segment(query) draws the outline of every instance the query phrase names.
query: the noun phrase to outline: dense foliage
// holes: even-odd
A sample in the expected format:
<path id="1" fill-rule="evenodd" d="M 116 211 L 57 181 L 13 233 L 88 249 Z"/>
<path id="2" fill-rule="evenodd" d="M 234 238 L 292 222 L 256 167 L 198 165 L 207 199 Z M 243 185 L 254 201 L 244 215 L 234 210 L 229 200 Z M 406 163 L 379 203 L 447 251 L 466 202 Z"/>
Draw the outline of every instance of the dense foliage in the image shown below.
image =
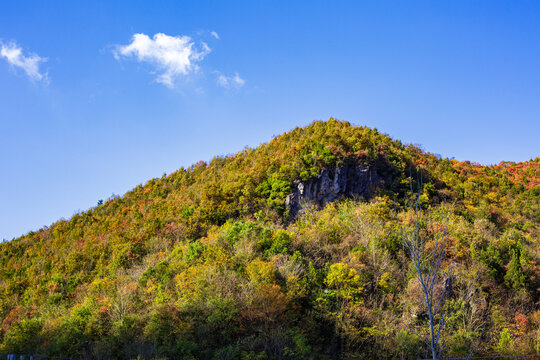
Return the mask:
<path id="1" fill-rule="evenodd" d="M 421 173 L 424 182 L 421 199 L 427 217 L 420 230 L 428 240 L 435 229 L 430 219 L 446 210 L 448 239 L 447 258 L 455 263 L 454 293 L 459 294 L 474 286 L 473 296 L 453 302 L 452 331 L 447 334 L 449 355 L 465 355 L 478 343 L 476 354 L 540 353 L 540 251 L 538 231 L 540 220 L 540 158 L 526 162 L 486 166 L 435 157 L 371 129 L 331 119 L 292 130 L 256 148 L 202 162 L 142 185 L 120 197 L 112 197 L 94 208 L 17 239 L 0 244 L 0 351 L 103 359 L 158 358 L 201 359 L 337 359 L 413 358 L 424 355 L 421 342 L 404 324 L 423 333 L 426 321 L 419 287 L 401 241 L 397 218 L 406 217 L 410 175 Z M 297 179 L 307 180 L 325 169 L 352 163 L 374 166 L 384 183 L 372 199 L 345 199 L 321 209 L 313 207 L 294 219 L 285 207 L 285 199 Z"/>

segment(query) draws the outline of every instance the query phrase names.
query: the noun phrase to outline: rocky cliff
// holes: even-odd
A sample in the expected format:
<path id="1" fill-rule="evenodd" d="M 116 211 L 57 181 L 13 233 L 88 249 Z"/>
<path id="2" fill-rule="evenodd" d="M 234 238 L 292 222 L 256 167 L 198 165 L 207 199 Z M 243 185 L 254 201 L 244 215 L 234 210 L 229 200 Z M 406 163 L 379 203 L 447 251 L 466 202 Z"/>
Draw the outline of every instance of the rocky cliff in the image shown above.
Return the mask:
<path id="1" fill-rule="evenodd" d="M 317 176 L 305 181 L 295 181 L 293 187 L 293 191 L 286 199 L 286 205 L 290 214 L 294 217 L 304 209 L 314 205 L 323 206 L 344 196 L 349 197 L 358 196 L 366 198 L 370 197 L 374 189 L 382 182 L 374 168 L 367 165 L 344 165 L 329 169 L 325 169 Z"/>

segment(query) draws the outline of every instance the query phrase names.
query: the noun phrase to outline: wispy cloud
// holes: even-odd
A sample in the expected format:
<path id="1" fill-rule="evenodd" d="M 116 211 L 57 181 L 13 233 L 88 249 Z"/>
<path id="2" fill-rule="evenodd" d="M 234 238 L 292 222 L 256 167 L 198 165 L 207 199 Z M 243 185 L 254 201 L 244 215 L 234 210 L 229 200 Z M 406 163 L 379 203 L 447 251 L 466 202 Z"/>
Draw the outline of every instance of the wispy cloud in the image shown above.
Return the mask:
<path id="1" fill-rule="evenodd" d="M 159 73 L 156 79 L 156 81 L 172 88 L 177 77 L 195 72 L 199 69 L 197 63 L 204 59 L 205 56 L 209 54 L 211 50 L 206 43 L 201 42 L 200 46 L 196 47 L 190 36 L 171 36 L 161 33 L 155 34 L 152 39 L 146 34 L 138 33 L 133 35 L 132 42 L 124 46 L 118 46 L 114 52 L 115 58 L 135 56 L 138 61 L 152 64 Z"/>
<path id="2" fill-rule="evenodd" d="M 7 62 L 14 67 L 22 69 L 30 79 L 35 80 L 48 82 L 48 74 L 40 71 L 40 64 L 47 61 L 47 58 L 43 58 L 35 54 L 30 54 L 24 55 L 21 47 L 14 42 L 11 42 L 6 44 L 0 42 L 0 56 L 6 59 Z"/>
<path id="3" fill-rule="evenodd" d="M 245 84 L 245 80 L 240 77 L 238 73 L 235 73 L 234 76 L 226 76 L 222 74 L 218 73 L 217 82 L 218 85 L 225 88 L 233 88 L 238 89 L 241 87 Z"/>
<path id="4" fill-rule="evenodd" d="M 213 31 L 211 31 L 210 35 L 216 39 L 218 39 L 219 41 L 220 38 L 217 32 Z"/>

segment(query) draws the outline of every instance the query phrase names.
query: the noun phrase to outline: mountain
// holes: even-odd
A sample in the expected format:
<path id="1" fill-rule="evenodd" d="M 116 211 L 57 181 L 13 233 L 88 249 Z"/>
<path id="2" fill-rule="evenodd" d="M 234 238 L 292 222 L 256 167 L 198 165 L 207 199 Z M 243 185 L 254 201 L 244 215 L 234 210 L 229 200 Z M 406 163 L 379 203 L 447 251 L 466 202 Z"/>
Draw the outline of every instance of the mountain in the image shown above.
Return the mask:
<path id="1" fill-rule="evenodd" d="M 492 167 L 440 158 L 367 127 L 359 127 L 330 118 L 283 134 L 256 148 L 193 165 L 134 188 L 121 197 L 113 197 L 91 209 L 0 245 L 0 352 L 101 359 L 162 358 L 187 359 L 387 359 L 424 357 L 424 346 L 410 328 L 422 335 L 426 332 L 425 308 L 408 253 L 403 245 L 400 222 L 410 211 L 408 203 L 417 188 L 425 217 L 418 228 L 427 239 L 437 232 L 430 220 L 443 213 L 447 244 L 441 272 L 452 268 L 453 313 L 445 337 L 447 355 L 462 356 L 475 347 L 475 354 L 540 353 L 540 252 L 538 227 L 540 220 L 540 158 L 520 163 L 504 162 Z M 471 297 L 457 296 L 472 287 Z"/>

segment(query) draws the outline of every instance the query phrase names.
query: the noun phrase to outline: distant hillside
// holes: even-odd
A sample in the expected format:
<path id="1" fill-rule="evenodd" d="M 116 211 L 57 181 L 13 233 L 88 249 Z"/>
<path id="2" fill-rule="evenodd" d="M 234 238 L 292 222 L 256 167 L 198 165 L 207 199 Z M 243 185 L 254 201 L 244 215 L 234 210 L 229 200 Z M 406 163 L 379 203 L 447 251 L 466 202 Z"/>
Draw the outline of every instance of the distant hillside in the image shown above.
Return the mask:
<path id="1" fill-rule="evenodd" d="M 423 347 L 403 322 L 422 330 L 425 319 L 416 281 L 403 247 L 396 218 L 406 212 L 411 190 L 422 184 L 421 202 L 427 218 L 448 208 L 447 268 L 451 258 L 456 264 L 455 293 L 472 284 L 476 289 L 473 296 L 459 305 L 452 321 L 455 331 L 447 334 L 447 354 L 454 356 L 466 355 L 479 341 L 476 354 L 540 354 L 540 241 L 540 157 L 527 162 L 484 166 L 437 157 L 366 127 L 359 127 L 332 119 L 289 131 L 256 148 L 193 165 L 149 182 L 80 214 L 0 245 L 0 351 L 56 356 L 101 359 L 161 358 L 188 359 L 387 359 L 423 357 Z M 423 223 L 422 232 L 429 238 L 434 229 Z"/>

